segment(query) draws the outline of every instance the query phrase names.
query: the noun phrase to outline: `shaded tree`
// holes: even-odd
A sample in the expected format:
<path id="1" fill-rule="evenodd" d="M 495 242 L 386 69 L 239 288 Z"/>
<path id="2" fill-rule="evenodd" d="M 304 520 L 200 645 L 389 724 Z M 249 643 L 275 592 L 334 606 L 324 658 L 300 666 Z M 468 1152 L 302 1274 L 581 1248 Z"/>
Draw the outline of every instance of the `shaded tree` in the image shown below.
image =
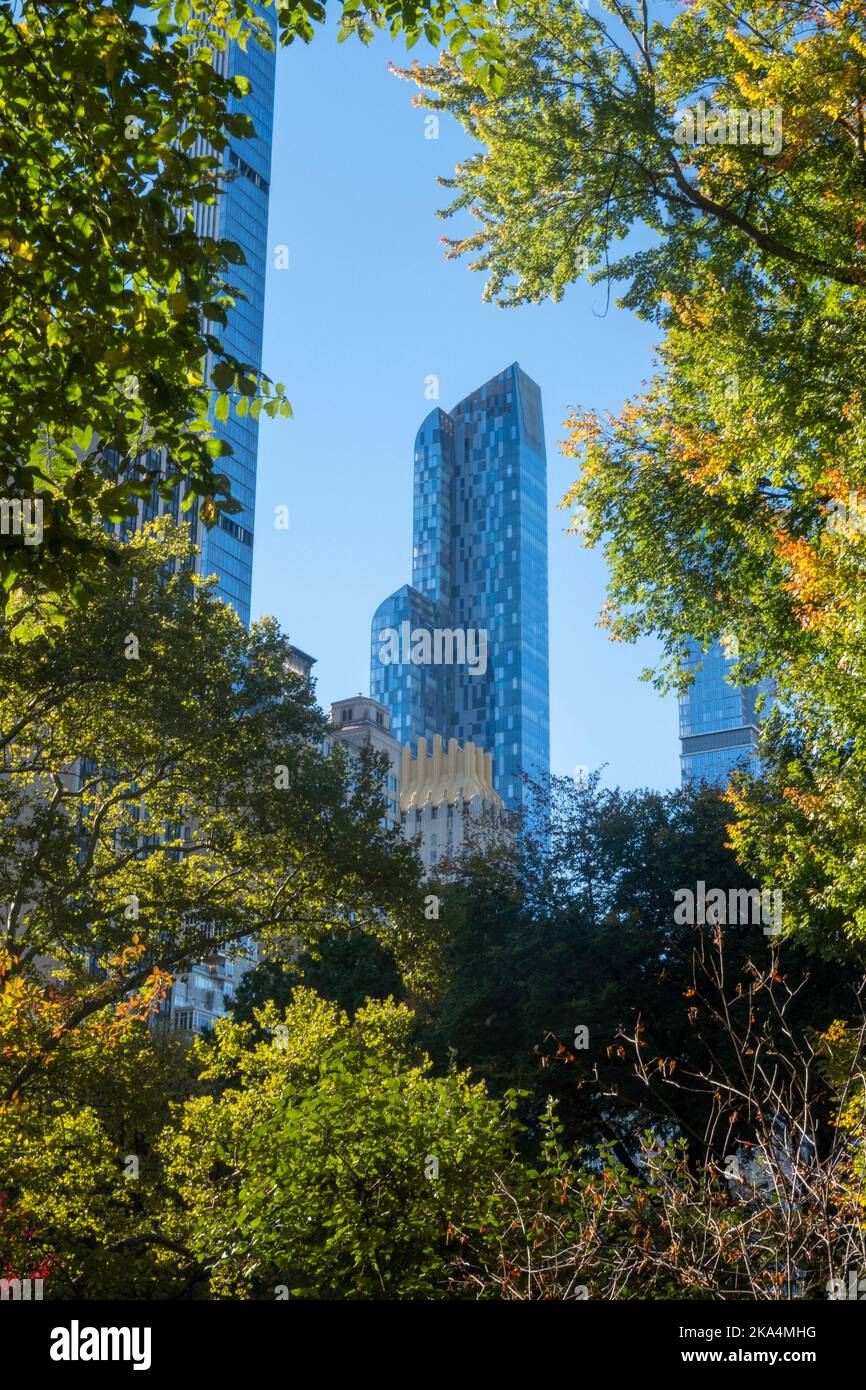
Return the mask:
<path id="1" fill-rule="evenodd" d="M 643 1050 L 661 1067 L 696 1068 L 731 1045 L 715 1017 L 695 1012 L 696 983 L 713 951 L 713 928 L 677 919 L 675 894 L 682 889 L 746 890 L 755 887 L 727 845 L 729 809 L 714 788 L 667 792 L 605 790 L 596 772 L 580 785 L 559 777 L 537 789 L 531 821 L 537 832 L 467 860 L 461 880 L 442 884 L 441 940 L 442 988 L 435 1002 L 423 1014 L 422 1040 L 440 1064 L 452 1056 L 460 1066 L 470 1065 L 500 1094 L 515 1086 L 529 1092 L 523 1109 L 532 1127 L 553 1095 L 567 1142 L 615 1142 L 622 1162 L 632 1162 L 643 1126 L 649 1121 L 689 1138 L 695 1161 L 702 1153 L 708 1118 L 706 1094 L 648 1085 L 633 1073 L 628 1038 L 639 1028 Z M 787 941 L 780 949 L 761 921 L 722 928 L 730 979 L 749 983 L 753 967 L 763 972 L 779 957 L 779 971 L 809 978 L 790 1005 L 791 1019 L 798 1028 L 827 1026 L 851 1005 L 850 988 L 863 969 L 809 958 Z M 753 1000 L 754 1013 L 761 1015 L 770 998 L 759 994 Z"/>
<path id="2" fill-rule="evenodd" d="M 336 1004 L 351 1017 L 367 1000 L 402 999 L 405 993 L 403 980 L 393 956 L 374 936 L 363 932 L 334 931 L 299 953 L 295 961 L 264 959 L 242 977 L 234 996 L 231 1013 L 238 1022 L 253 1023 L 256 1009 L 271 1001 L 281 1009 L 289 1004 L 296 986 L 303 985 Z"/>

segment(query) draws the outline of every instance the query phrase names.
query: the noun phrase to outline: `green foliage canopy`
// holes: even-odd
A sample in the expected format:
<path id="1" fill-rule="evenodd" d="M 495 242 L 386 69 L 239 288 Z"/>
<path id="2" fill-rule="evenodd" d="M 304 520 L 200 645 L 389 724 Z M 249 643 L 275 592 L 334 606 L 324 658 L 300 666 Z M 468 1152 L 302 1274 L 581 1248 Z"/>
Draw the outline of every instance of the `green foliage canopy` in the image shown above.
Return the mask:
<path id="1" fill-rule="evenodd" d="M 260 5 L 241 0 L 171 0 L 144 11 L 130 0 L 23 0 L 0 8 L 0 498 L 20 504 L 38 497 L 42 504 L 44 537 L 30 544 L 19 525 L 0 534 L 0 583 L 7 595 L 37 582 L 45 608 L 59 585 L 83 597 L 92 578 L 114 553 L 89 523 L 122 521 L 154 488 L 166 499 L 180 485 L 186 509 L 201 503 L 205 525 L 237 507 L 218 461 L 231 450 L 214 426 L 233 407 L 242 413 L 290 414 L 283 386 L 226 351 L 219 335 L 240 292 L 232 278 L 243 252 L 230 240 L 196 233 L 196 210 L 215 203 L 234 174 L 224 158 L 229 145 L 254 133 L 244 105 L 250 82 L 224 75 L 232 48 L 311 40 L 326 11 L 320 0 Z M 495 46 L 479 0 L 389 0 L 383 5 L 342 0 L 339 37 L 357 33 L 367 42 L 376 29 L 450 43 L 467 70 L 495 80 Z"/>

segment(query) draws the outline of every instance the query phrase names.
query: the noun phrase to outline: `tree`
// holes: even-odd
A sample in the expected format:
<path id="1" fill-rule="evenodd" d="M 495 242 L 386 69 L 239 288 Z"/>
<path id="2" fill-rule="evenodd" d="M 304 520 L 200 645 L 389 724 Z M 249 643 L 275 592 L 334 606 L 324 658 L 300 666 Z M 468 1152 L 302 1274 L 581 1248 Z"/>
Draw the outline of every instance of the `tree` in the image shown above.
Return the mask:
<path id="1" fill-rule="evenodd" d="M 386 949 L 376 937 L 363 931 L 329 931 L 320 941 L 310 944 L 291 962 L 278 959 L 264 959 L 243 975 L 234 996 L 231 1012 L 237 1022 L 254 1023 L 255 1010 L 270 1002 L 282 1008 L 288 1005 L 297 986 L 303 984 L 324 998 L 335 1003 L 351 1016 L 367 1001 L 392 998 L 400 1002 L 405 992 L 404 983 L 392 953 Z"/>
<path id="2" fill-rule="evenodd" d="M 325 722 L 305 684 L 286 667 L 285 640 L 269 618 L 246 631 L 232 609 L 216 600 L 190 570 L 191 546 L 171 523 L 163 520 L 120 548 L 121 582 L 100 587 L 85 612 L 67 597 L 60 634 L 40 633 L 22 647 L 0 630 L 0 896 L 5 1003 L 13 1036 L 23 1033 L 0 1059 L 0 1093 L 8 1100 L 49 1078 L 54 1060 L 83 1021 L 136 995 L 147 1013 L 178 969 L 219 952 L 239 951 L 249 938 L 283 950 L 349 919 L 383 936 L 404 960 L 414 951 L 424 921 L 417 860 L 398 832 L 383 830 L 382 768 L 372 754 L 350 764 L 344 750 L 325 751 Z M 34 1025 L 32 991 L 44 999 L 45 1018 Z"/>
<path id="3" fill-rule="evenodd" d="M 156 1145 L 171 1116 L 171 1105 L 192 1094 L 196 1086 L 187 1040 L 180 1034 L 150 1027 L 145 1019 L 114 1007 L 90 1016 L 66 1041 L 40 1085 L 27 1087 L 14 1103 L 0 1105 L 0 1277 L 42 1277 L 46 1299 L 183 1297 L 196 1285 L 197 1261 L 162 1230 L 168 1194 Z M 27 1056 L 28 1039 L 21 1015 L 13 1031 L 9 1016 L 12 1001 L 5 991 L 0 997 L 0 1049 L 7 1060 L 11 1046 Z M 32 990 L 29 1027 L 35 1033 L 45 1024 L 45 999 Z"/>
<path id="4" fill-rule="evenodd" d="M 587 543 L 603 545 L 611 575 L 604 620 L 617 640 L 654 632 L 664 646 L 658 684 L 682 689 L 688 637 L 704 646 L 724 635 L 739 654 L 733 677 L 745 683 L 766 677 L 776 688 L 776 710 L 766 740 L 776 833 L 768 834 L 767 807 L 738 799 L 738 849 L 759 876 L 771 874 L 784 896 L 788 926 L 834 942 L 863 938 L 866 925 L 861 837 L 866 779 L 863 691 L 864 406 L 856 372 L 864 330 L 864 103 L 866 99 L 866 30 L 861 7 L 847 0 L 822 4 L 709 0 L 652 23 L 641 0 L 604 0 L 600 12 L 531 0 L 501 22 L 504 78 L 497 100 L 443 58 L 439 66 L 412 69 L 425 105 L 452 112 L 481 146 L 446 183 L 457 190 L 450 212 L 471 208 L 482 229 L 448 243 L 450 254 L 474 253 L 474 267 L 488 272 L 487 294 L 506 304 L 559 296 L 584 266 L 596 282 L 624 282 L 621 304 L 658 323 L 664 332 L 658 372 L 642 394 L 609 419 L 592 410 L 575 411 L 564 451 L 580 460 L 581 474 L 564 500 Z M 617 259 L 614 243 L 640 231 L 638 247 Z"/>
<path id="5" fill-rule="evenodd" d="M 521 1108 L 532 1142 L 552 1096 L 567 1144 L 615 1144 L 622 1163 L 636 1165 L 644 1126 L 687 1138 L 694 1162 L 704 1153 L 711 1098 L 703 1091 L 666 1085 L 667 1068 L 699 1070 L 720 1057 L 733 1068 L 729 1023 L 696 1003 L 715 955 L 714 929 L 696 909 L 688 922 L 676 909 L 680 891 L 721 890 L 725 897 L 757 888 L 727 846 L 728 805 L 707 787 L 666 793 L 606 790 L 596 772 L 579 784 L 560 777 L 537 789 L 531 818 L 538 831 L 494 855 L 489 846 L 466 862 L 461 879 L 441 885 L 441 989 L 419 1012 L 422 1041 L 441 1066 L 450 1058 L 484 1078 L 495 1095 L 517 1088 L 525 1093 Z M 842 969 L 765 935 L 762 921 L 721 922 L 728 978 L 743 982 L 739 1005 L 760 1021 L 771 1008 L 770 995 L 748 990 L 755 972 L 776 971 L 802 981 L 788 1012 L 797 1029 L 828 1027 L 852 1008 L 852 982 L 862 976 L 862 963 Z M 634 1074 L 630 1041 L 638 1031 L 647 1075 Z"/>
<path id="6" fill-rule="evenodd" d="M 432 1077 L 428 1059 L 414 1054 L 409 1041 L 411 1013 L 390 1001 L 363 1006 L 351 1022 L 335 1005 L 300 987 L 284 1012 L 269 1004 L 254 1015 L 269 1036 L 253 1044 L 253 1026 L 219 1019 L 211 1042 L 198 1044 L 203 1077 L 217 1092 L 187 1102 L 164 1142 L 165 1170 L 179 1197 L 168 1228 L 197 1255 L 208 1276 L 212 1296 L 320 1299 L 443 1297 L 447 1287 L 451 1243 L 470 1230 L 477 1231 L 489 1220 L 493 1175 L 508 1155 L 508 1130 L 501 1124 L 499 1107 L 467 1073 Z"/>
<path id="7" fill-rule="evenodd" d="M 225 351 L 219 333 L 239 293 L 231 277 L 243 254 L 234 242 L 196 233 L 194 209 L 216 201 L 233 175 L 223 156 L 230 141 L 246 139 L 254 129 L 244 106 L 250 84 L 242 77 L 225 77 L 222 56 L 237 45 L 309 42 L 326 12 L 319 0 L 258 5 L 244 0 L 162 0 L 149 12 L 125 0 L 25 0 L 0 4 L 0 242 L 4 295 L 0 316 L 0 468 L 3 502 L 19 510 L 0 529 L 0 581 L 7 596 L 36 582 L 44 616 L 59 585 L 86 597 L 88 582 L 114 555 L 91 521 L 118 522 L 135 510 L 135 499 L 182 489 L 185 508 L 202 501 L 202 520 L 209 525 L 235 505 L 218 462 L 231 448 L 213 429 L 232 406 L 240 412 L 290 413 L 283 387 Z M 485 33 L 484 0 L 386 0 L 385 5 L 340 0 L 340 39 L 357 32 L 365 43 L 381 27 L 413 44 L 422 33 L 432 42 L 447 38 L 467 70 L 495 79 L 495 42 Z M 32 521 L 34 501 L 44 510 L 37 528 Z"/>
<path id="8" fill-rule="evenodd" d="M 690 5 L 669 22 L 651 17 L 645 0 L 605 0 L 589 9 L 558 0 L 525 0 L 496 22 L 503 75 L 496 93 L 484 88 L 445 54 L 438 63 L 399 71 L 422 88 L 418 104 L 451 112 L 481 148 L 441 182 L 458 193 L 444 216 L 468 208 L 481 225 L 474 235 L 445 241 L 450 255 L 476 254 L 472 268 L 489 273 L 485 295 L 508 305 L 556 297 L 588 266 L 598 279 L 629 280 L 624 304 L 665 320 L 667 296 L 691 289 L 705 268 L 722 275 L 727 285 L 748 281 L 759 305 L 772 307 L 775 290 L 830 282 L 855 302 L 863 273 L 860 221 L 864 207 L 862 121 L 864 54 L 862 13 L 850 0 L 831 0 L 817 12 L 811 4 L 761 0 L 744 4 L 715 0 Z M 639 224 L 654 234 L 651 245 L 611 263 L 613 245 Z M 703 98 L 706 134 L 683 118 Z M 742 109 L 758 112 L 758 123 L 738 121 Z"/>
<path id="9" fill-rule="evenodd" d="M 455 1287 L 478 1298 L 541 1299 L 741 1299 L 783 1301 L 850 1297 L 850 1271 L 862 1268 L 864 1256 L 862 1126 L 865 1021 L 857 998 L 848 1000 L 857 1018 L 852 1028 L 837 1023 L 822 1034 L 791 1025 L 792 1005 L 800 986 L 781 979 L 773 963 L 744 980 L 731 971 L 719 941 L 699 994 L 700 1007 L 714 1012 L 727 1046 L 706 1056 L 703 1065 L 661 1066 L 663 1084 L 671 1089 L 696 1088 L 708 1098 L 708 1127 L 725 1137 L 720 1158 L 708 1133 L 697 1163 L 688 1141 L 648 1128 L 641 1137 L 639 1165 L 625 1165 L 609 1145 L 576 1152 L 566 1142 L 553 1105 L 544 1114 L 536 1171 L 517 1166 L 497 1175 L 496 1191 L 503 1220 L 461 1244 L 455 1252 Z M 639 1078 L 652 1085 L 639 1032 L 632 1040 Z M 736 1139 L 737 1115 L 745 1110 L 753 1123 L 746 1143 Z M 752 1006 L 763 993 L 772 1001 L 759 1021 Z"/>

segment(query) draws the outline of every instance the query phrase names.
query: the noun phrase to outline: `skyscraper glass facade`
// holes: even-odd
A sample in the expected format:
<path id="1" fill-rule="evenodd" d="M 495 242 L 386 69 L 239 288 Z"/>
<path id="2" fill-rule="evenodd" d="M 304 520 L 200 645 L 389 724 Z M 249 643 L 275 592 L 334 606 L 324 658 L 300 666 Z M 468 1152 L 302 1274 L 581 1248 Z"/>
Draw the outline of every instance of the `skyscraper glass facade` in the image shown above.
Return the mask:
<path id="1" fill-rule="evenodd" d="M 377 607 L 372 624 L 371 668 L 381 673 L 374 684 L 370 683 L 372 696 L 386 705 L 391 716 L 391 730 L 401 744 L 412 744 L 422 735 L 431 741 L 434 734 L 440 733 L 450 712 L 450 703 L 446 703 L 446 689 L 438 668 L 434 665 L 408 662 L 384 666 L 380 658 L 383 643 L 378 639 L 381 632 L 393 631 L 399 633 L 402 624 L 408 621 L 412 630 L 424 629 L 431 631 L 448 625 L 439 606 L 409 585 L 405 585 Z M 377 692 L 381 682 L 382 690 L 387 686 L 389 697 L 386 702 Z"/>
<path id="2" fill-rule="evenodd" d="M 213 204 L 195 206 L 195 228 L 200 237 L 222 238 L 235 242 L 243 252 L 244 264 L 230 266 L 229 280 L 239 290 L 225 325 L 211 325 L 227 352 L 246 365 L 261 368 L 275 75 L 275 56 L 250 40 L 245 52 L 233 43 L 224 53 L 214 53 L 213 63 L 223 74 L 247 77 L 251 90 L 241 99 L 232 98 L 230 108 L 249 115 L 256 135 L 242 139 L 232 138 L 223 155 L 223 165 L 233 175 Z M 196 565 L 201 574 L 218 576 L 217 595 L 233 606 L 245 624 L 250 621 L 258 435 L 258 420 L 249 414 L 239 417 L 231 410 L 225 423 L 210 417 L 215 433 L 230 444 L 233 454 L 218 461 L 218 467 L 230 478 L 232 497 L 241 504 L 238 512 L 222 517 L 208 530 L 196 515 L 182 511 L 183 488 L 177 488 L 168 504 L 159 497 L 155 484 L 149 499 L 139 504 L 138 515 L 118 527 L 119 535 L 127 536 L 155 516 L 169 511 L 177 521 L 188 522 L 200 553 Z M 170 461 L 153 453 L 146 462 L 155 475 L 169 471 Z M 274 31 L 274 11 L 258 9 Z"/>
<path id="3" fill-rule="evenodd" d="M 446 412 L 436 408 L 422 423 L 415 442 L 413 580 L 377 608 L 371 631 L 371 693 L 391 710 L 394 734 L 413 746 L 421 735 L 471 741 L 493 754 L 495 788 L 509 808 L 518 808 L 525 802 L 521 771 L 537 776 L 549 771 L 546 465 L 540 388 L 515 363 Z M 399 633 L 405 623 L 410 633 L 422 628 L 460 634 L 472 659 L 461 662 L 415 660 L 401 643 L 400 660 L 388 659 L 383 633 Z"/>
<path id="4" fill-rule="evenodd" d="M 246 364 L 261 368 L 275 75 L 275 52 L 265 50 L 251 40 L 244 52 L 235 43 L 214 59 L 227 74 L 246 77 L 251 85 L 248 95 L 232 104 L 251 118 L 256 132 L 252 139 L 232 139 L 223 159 L 234 177 L 213 206 L 200 206 L 197 213 L 198 233 L 235 241 L 244 253 L 245 264 L 231 267 L 233 283 L 244 293 L 229 312 L 227 326 L 215 328 L 227 351 Z M 215 422 L 216 432 L 230 444 L 234 453 L 219 463 L 230 479 L 232 495 L 242 506 L 232 517 L 225 516 L 210 530 L 198 527 L 197 542 L 201 548 L 200 571 L 218 576 L 218 595 L 235 607 L 245 624 L 250 620 L 258 432 L 258 420 L 249 415 L 239 417 L 231 411 L 227 422 Z M 274 27 L 273 9 L 259 10 Z"/>
<path id="5" fill-rule="evenodd" d="M 255 137 L 231 140 L 223 155 L 223 164 L 233 175 L 213 205 L 197 205 L 194 222 L 198 235 L 234 241 L 243 251 L 244 264 L 231 266 L 229 278 L 239 292 L 224 325 L 212 326 L 227 352 L 246 365 L 261 368 L 276 55 L 250 40 L 244 52 L 234 43 L 212 60 L 223 74 L 245 76 L 251 91 L 231 105 L 252 118 Z M 192 533 L 200 552 L 196 566 L 203 575 L 217 574 L 217 595 L 235 608 L 245 625 L 250 621 L 258 432 L 258 420 L 248 414 L 239 418 L 232 410 L 224 423 L 211 418 L 215 433 L 231 444 L 232 454 L 220 460 L 218 467 L 230 477 L 232 497 L 240 503 L 240 510 L 206 530 L 197 515 L 192 515 Z M 256 943 L 245 937 L 235 953 L 222 951 L 176 977 L 163 1009 L 179 1027 L 199 1031 L 208 1026 L 229 1007 L 237 983 L 256 960 Z M 190 514 L 182 512 L 182 488 L 176 489 L 169 503 L 160 500 L 155 486 L 149 500 L 140 505 L 138 515 L 118 529 L 125 535 L 161 512 L 169 512 L 179 521 L 190 521 Z M 147 461 L 154 473 L 169 466 L 164 456 L 152 455 Z M 313 659 L 293 649 L 301 667 L 309 671 Z M 266 16 L 274 32 L 273 9 L 258 11 Z"/>
<path id="6" fill-rule="evenodd" d="M 716 642 L 704 653 L 697 642 L 690 641 L 688 651 L 688 666 L 695 674 L 695 679 L 679 703 L 682 779 L 683 783 L 705 780 L 716 785 L 726 785 L 733 770 L 739 766 L 752 773 L 760 771 L 758 697 L 769 692 L 768 684 L 739 686 L 731 682 L 729 673 L 736 659 L 726 654 L 720 642 Z"/>

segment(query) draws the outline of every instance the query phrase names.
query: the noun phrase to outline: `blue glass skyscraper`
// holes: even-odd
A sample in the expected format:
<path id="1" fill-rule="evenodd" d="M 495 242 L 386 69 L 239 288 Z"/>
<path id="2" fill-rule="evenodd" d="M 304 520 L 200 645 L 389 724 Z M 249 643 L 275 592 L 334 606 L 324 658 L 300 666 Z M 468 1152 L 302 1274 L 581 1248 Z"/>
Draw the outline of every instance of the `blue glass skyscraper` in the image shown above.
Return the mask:
<path id="1" fill-rule="evenodd" d="M 244 98 L 231 98 L 230 108 L 250 116 L 256 133 L 250 138 L 232 138 L 222 156 L 224 168 L 232 175 L 213 204 L 197 204 L 194 227 L 200 237 L 224 238 L 240 246 L 245 263 L 230 266 L 229 281 L 240 292 L 228 312 L 226 325 L 212 325 L 228 353 L 256 370 L 262 366 L 262 350 L 275 73 L 275 51 L 266 51 L 251 39 L 245 52 L 236 43 L 213 55 L 213 62 L 224 75 L 244 76 L 251 86 Z M 155 485 L 150 498 L 139 504 L 137 516 L 119 526 L 119 534 L 126 535 L 162 512 L 168 511 L 179 521 L 190 521 L 192 536 L 200 551 L 196 566 L 201 574 L 218 576 L 217 595 L 233 606 L 246 625 L 250 620 L 258 435 L 258 419 L 249 414 L 237 417 L 232 408 L 225 423 L 210 417 L 215 433 L 230 444 L 233 454 L 220 459 L 218 467 L 230 478 L 232 498 L 241 504 L 239 512 L 222 516 L 210 530 L 203 525 L 196 511 L 191 515 L 182 511 L 183 485 L 176 489 L 170 502 L 161 501 Z M 167 473 L 171 463 L 164 456 L 148 457 L 149 468 Z M 274 10 L 259 9 L 275 34 Z"/>
<path id="2" fill-rule="evenodd" d="M 422 423 L 415 441 L 413 581 L 382 602 L 373 618 L 371 637 L 371 694 L 390 709 L 394 736 L 411 746 L 422 736 L 473 742 L 493 754 L 495 788 L 510 809 L 524 805 L 521 771 L 542 776 L 549 771 L 549 742 L 546 461 L 540 389 L 515 363 L 446 412 L 435 408 Z M 443 635 L 440 643 L 420 640 L 424 632 Z"/>
<path id="3" fill-rule="evenodd" d="M 726 785 L 732 771 L 739 766 L 756 775 L 760 769 L 759 746 L 760 714 L 756 706 L 759 696 L 770 691 L 767 684 L 741 686 L 731 683 L 729 676 L 736 657 L 726 654 L 721 643 L 716 641 L 704 654 L 697 642 L 691 641 L 688 648 L 688 666 L 695 674 L 694 681 L 679 703 L 682 778 L 683 784 L 703 780 L 716 785 Z"/>
<path id="4" fill-rule="evenodd" d="M 276 55 L 251 40 L 244 51 L 235 43 L 213 58 L 227 74 L 247 77 L 251 91 L 241 100 L 233 99 L 233 107 L 251 117 L 255 131 L 254 138 L 232 140 L 224 155 L 224 164 L 234 175 L 215 204 L 198 208 L 195 221 L 199 234 L 228 239 L 240 245 L 246 264 L 232 267 L 232 282 L 243 292 L 229 312 L 227 326 L 215 328 L 227 351 L 246 364 L 261 368 Z M 210 530 L 198 525 L 196 539 L 201 551 L 199 566 L 201 573 L 218 575 L 218 595 L 235 607 L 245 624 L 250 620 L 258 432 L 258 420 L 249 414 L 239 418 L 232 409 L 226 422 L 215 422 L 216 432 L 230 444 L 234 453 L 219 463 L 230 479 L 232 496 L 241 504 L 241 511 L 221 518 Z M 260 10 L 273 27 L 273 10 Z"/>
<path id="5" fill-rule="evenodd" d="M 212 58 L 222 74 L 247 77 L 251 90 L 241 99 L 233 99 L 232 106 L 252 118 L 254 137 L 232 140 L 222 155 L 224 167 L 233 175 L 214 204 L 196 206 L 195 227 L 199 236 L 234 241 L 243 252 L 244 264 L 231 266 L 230 280 L 239 292 L 227 315 L 227 324 L 213 326 L 226 351 L 248 367 L 261 368 L 276 55 L 250 40 L 245 51 L 233 43 Z M 192 535 L 200 551 L 196 566 L 203 575 L 217 574 L 217 595 L 235 608 L 245 625 L 250 622 L 258 433 L 258 420 L 249 414 L 239 417 L 232 410 L 224 423 L 211 418 L 215 432 L 232 446 L 232 454 L 219 461 L 219 467 L 230 479 L 232 495 L 241 509 L 206 529 L 196 511 L 192 517 Z M 224 950 L 176 977 L 164 1009 L 180 1028 L 201 1031 L 229 1007 L 236 983 L 255 958 L 255 943 L 244 940 L 240 956 Z M 182 485 L 167 504 L 160 499 L 155 488 L 149 501 L 140 504 L 137 517 L 120 528 L 123 535 L 162 511 L 170 511 L 178 521 L 190 519 L 181 509 Z M 313 660 L 291 648 L 294 667 L 308 670 Z M 151 468 L 168 470 L 169 460 L 150 459 Z M 267 17 L 274 33 L 274 10 L 258 10 Z"/>

